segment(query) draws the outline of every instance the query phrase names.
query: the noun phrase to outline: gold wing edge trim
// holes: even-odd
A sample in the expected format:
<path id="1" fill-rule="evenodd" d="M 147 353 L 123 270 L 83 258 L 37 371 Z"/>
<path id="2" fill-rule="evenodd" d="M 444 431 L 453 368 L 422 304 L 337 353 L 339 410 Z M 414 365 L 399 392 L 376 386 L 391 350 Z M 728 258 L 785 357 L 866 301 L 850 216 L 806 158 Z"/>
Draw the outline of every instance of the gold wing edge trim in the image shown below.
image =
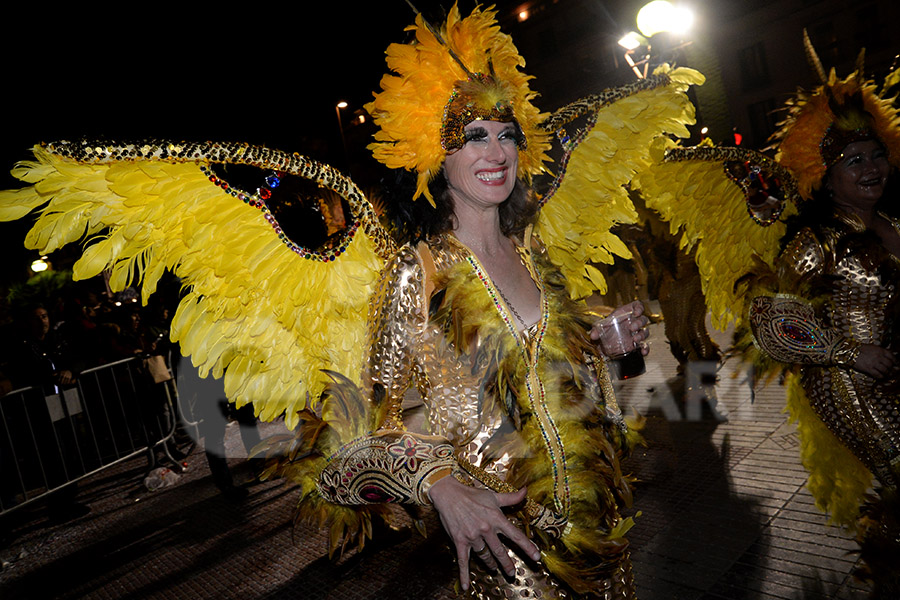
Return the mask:
<path id="1" fill-rule="evenodd" d="M 671 84 L 672 80 L 667 73 L 655 73 L 649 77 L 634 83 L 607 89 L 599 93 L 579 99 L 559 109 L 537 126 L 548 132 L 555 132 L 565 152 L 559 162 L 557 173 L 547 191 L 538 202 L 542 208 L 558 191 L 567 172 L 568 163 L 574 152 L 586 138 L 596 125 L 600 110 L 620 100 L 644 91 L 651 90 Z M 585 114 L 589 115 L 583 127 L 571 135 L 565 133 L 564 126 Z"/>
<path id="2" fill-rule="evenodd" d="M 803 200 L 799 193 L 796 180 L 790 171 L 779 163 L 773 158 L 761 152 L 748 148 L 729 146 L 701 146 L 683 147 L 677 146 L 666 151 L 663 162 L 676 162 L 696 160 L 708 162 L 724 162 L 733 161 L 757 163 L 761 166 L 770 170 L 784 182 L 784 190 L 786 198 L 798 204 Z"/>
<path id="3" fill-rule="evenodd" d="M 669 73 L 656 73 L 648 77 L 632 83 L 606 89 L 599 93 L 587 96 L 573 102 L 555 111 L 546 119 L 539 124 L 540 128 L 548 132 L 555 132 L 565 125 L 585 114 L 596 111 L 617 101 L 646 90 L 650 90 L 673 83 Z"/>
<path id="4" fill-rule="evenodd" d="M 151 140 L 132 142 L 86 140 L 72 141 L 64 140 L 40 144 L 47 152 L 84 164 L 102 164 L 123 161 L 153 160 L 174 163 L 196 163 L 239 164 L 296 175 L 314 181 L 338 194 L 347 201 L 353 216 L 374 243 L 375 250 L 379 257 L 386 259 L 396 251 L 396 244 L 386 229 L 381 225 L 371 204 L 353 181 L 329 165 L 297 153 L 289 153 L 262 146 L 242 143 L 204 142 L 177 142 L 161 140 Z M 225 182 L 204 170 L 211 182 L 237 198 L 243 192 L 230 188 Z M 286 242 L 291 249 L 305 257 L 334 260 L 334 256 L 321 255 L 310 250 L 300 254 L 302 247 Z M 262 199 L 256 198 L 257 207 L 267 213 L 266 220 L 277 226 Z M 356 228 L 351 226 L 346 244 L 351 241 Z"/>

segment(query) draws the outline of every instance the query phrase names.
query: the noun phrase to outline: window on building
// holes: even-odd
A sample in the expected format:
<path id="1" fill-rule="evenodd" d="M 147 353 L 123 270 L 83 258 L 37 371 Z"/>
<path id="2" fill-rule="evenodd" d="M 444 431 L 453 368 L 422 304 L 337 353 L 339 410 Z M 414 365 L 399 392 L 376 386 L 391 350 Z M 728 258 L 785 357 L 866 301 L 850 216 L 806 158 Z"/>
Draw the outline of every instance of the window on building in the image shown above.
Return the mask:
<path id="1" fill-rule="evenodd" d="M 853 36 L 853 45 L 857 48 L 865 48 L 870 51 L 882 49 L 887 46 L 887 37 L 885 34 L 885 21 L 879 17 L 877 4 L 870 3 L 861 7 L 856 10 L 856 24 Z"/>
<path id="2" fill-rule="evenodd" d="M 755 148 L 761 148 L 765 146 L 767 141 L 771 134 L 775 132 L 778 117 L 775 113 L 776 107 L 775 100 L 771 98 L 763 101 L 750 104 L 747 108 L 750 125 L 750 131 L 752 138 L 749 145 Z"/>
<path id="3" fill-rule="evenodd" d="M 755 89 L 768 84 L 770 80 L 768 68 L 763 44 L 759 42 L 739 51 L 739 61 L 741 73 L 742 83 L 744 91 Z"/>
<path id="4" fill-rule="evenodd" d="M 840 63 L 841 59 L 841 46 L 835 30 L 833 22 L 829 21 L 809 27 L 808 30 L 810 40 L 826 70 Z"/>

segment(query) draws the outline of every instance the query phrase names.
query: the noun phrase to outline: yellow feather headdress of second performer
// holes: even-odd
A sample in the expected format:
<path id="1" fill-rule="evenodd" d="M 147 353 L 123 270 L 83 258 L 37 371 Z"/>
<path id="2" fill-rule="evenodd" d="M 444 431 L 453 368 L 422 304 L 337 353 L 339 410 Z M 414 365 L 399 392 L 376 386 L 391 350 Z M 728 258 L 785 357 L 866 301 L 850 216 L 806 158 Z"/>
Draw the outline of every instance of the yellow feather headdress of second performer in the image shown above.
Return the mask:
<path id="1" fill-rule="evenodd" d="M 495 19 L 496 11 L 477 8 L 463 20 L 455 3 L 439 36 L 432 32 L 420 14 L 407 30 L 415 32 L 415 40 L 408 44 L 391 44 L 387 50 L 387 65 L 392 72 L 382 77 L 381 90 L 366 107 L 379 129 L 369 147 L 375 158 L 390 168 L 402 168 L 418 173 L 415 199 L 423 195 L 433 204 L 428 185 L 439 172 L 448 152 L 461 148 L 465 141 L 463 130 L 468 123 L 481 119 L 517 123 L 525 138 L 520 144 L 518 176 L 526 180 L 541 172 L 550 145 L 548 134 L 537 127 L 545 117 L 531 102 L 537 94 L 529 89 L 530 77 L 519 70 L 525 63 L 508 35 L 502 33 Z"/>
<path id="2" fill-rule="evenodd" d="M 849 143 L 875 138 L 886 148 L 891 166 L 900 167 L 900 118 L 891 98 L 885 98 L 880 95 L 874 82 L 865 78 L 862 65 L 862 53 L 857 63 L 857 69 L 846 78 L 838 79 L 833 68 L 827 76 L 804 31 L 804 42 L 809 60 L 817 72 L 822 84 L 811 91 L 800 90 L 797 96 L 787 104 L 787 117 L 779 124 L 780 128 L 772 137 L 777 146 L 776 160 L 791 172 L 797 181 L 799 193 L 805 199 L 810 199 L 813 191 L 820 188 L 828 169 L 840 159 L 842 149 Z"/>

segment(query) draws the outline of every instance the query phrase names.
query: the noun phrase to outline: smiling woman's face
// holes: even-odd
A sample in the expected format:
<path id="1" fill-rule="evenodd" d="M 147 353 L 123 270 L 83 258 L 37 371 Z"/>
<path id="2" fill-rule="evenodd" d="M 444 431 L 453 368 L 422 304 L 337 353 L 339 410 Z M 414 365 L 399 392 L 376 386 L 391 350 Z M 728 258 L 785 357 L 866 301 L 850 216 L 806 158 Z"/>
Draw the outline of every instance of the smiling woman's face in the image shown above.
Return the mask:
<path id="1" fill-rule="evenodd" d="M 448 155 L 445 160 L 445 170 L 450 192 L 455 202 L 464 202 L 481 207 L 500 204 L 507 199 L 515 186 L 518 158 L 518 132 L 515 124 L 492 121 L 474 121 L 465 126 L 466 142 L 462 148 Z"/>
<path id="2" fill-rule="evenodd" d="M 844 149 L 838 162 L 831 168 L 827 183 L 836 204 L 854 208 L 872 208 L 883 195 L 890 168 L 886 152 L 881 144 L 874 139 L 848 144 Z"/>

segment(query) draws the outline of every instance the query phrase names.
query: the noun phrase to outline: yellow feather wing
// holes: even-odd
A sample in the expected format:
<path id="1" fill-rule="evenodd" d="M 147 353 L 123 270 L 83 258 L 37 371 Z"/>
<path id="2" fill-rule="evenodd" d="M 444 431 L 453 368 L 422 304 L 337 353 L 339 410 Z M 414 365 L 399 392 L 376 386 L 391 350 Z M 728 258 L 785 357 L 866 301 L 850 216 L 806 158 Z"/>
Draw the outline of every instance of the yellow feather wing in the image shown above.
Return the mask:
<path id="1" fill-rule="evenodd" d="M 740 325 L 746 313 L 744 286 L 739 285 L 744 277 L 752 273 L 763 275 L 771 269 L 780 247 L 780 240 L 785 232 L 784 219 L 796 213 L 796 184 L 790 174 L 767 156 L 749 149 L 705 146 L 678 149 L 671 140 L 659 140 L 652 150 L 658 162 L 635 178 L 632 186 L 641 193 L 648 207 L 657 211 L 668 224 L 673 235 L 681 233 L 680 246 L 688 250 L 695 248 L 703 289 L 714 327 L 724 331 L 731 322 Z M 781 204 L 764 219 L 751 217 L 745 191 L 755 181 L 761 181 Z"/>
<path id="2" fill-rule="evenodd" d="M 114 292 L 139 282 L 144 303 L 167 268 L 184 282 L 186 290 L 173 318 L 171 336 L 202 373 L 224 378 L 228 398 L 239 405 L 252 403 L 258 416 L 267 421 L 284 414 L 289 427 L 293 427 L 308 398 L 318 398 L 327 380 L 321 369 L 336 371 L 357 382 L 362 370 L 368 298 L 385 258 L 395 247 L 356 185 L 329 167 L 304 157 L 246 145 L 148 143 L 127 145 L 62 142 L 34 147 L 35 161 L 20 163 L 12 173 L 30 186 L 0 193 L 0 220 L 13 220 L 39 209 L 39 218 L 25 240 L 27 246 L 46 252 L 89 237 L 83 255 L 72 268 L 76 279 L 90 278 L 108 269 Z M 311 251 L 290 240 L 275 216 L 276 187 L 293 178 L 311 180 L 338 193 L 348 202 L 356 222 L 321 251 Z M 257 175 L 261 186 L 246 192 L 231 185 L 229 172 L 236 164 Z"/>
<path id="3" fill-rule="evenodd" d="M 668 134 L 688 136 L 686 125 L 694 122 L 694 110 L 686 95 L 688 86 L 702 83 L 703 77 L 694 70 L 662 67 L 653 76 L 630 85 L 612 89 L 569 105 L 554 113 L 541 127 L 555 133 L 562 141 L 565 151 L 556 179 L 545 196 L 536 230 L 547 246 L 551 260 L 560 267 L 570 284 L 573 297 L 584 297 L 595 291 L 606 293 L 605 279 L 591 263 L 612 263 L 615 256 L 630 258 L 631 254 L 624 243 L 611 230 L 616 224 L 637 222 L 637 215 L 626 187 L 636 174 L 651 165 L 649 148 L 655 139 Z M 564 127 L 577 119 L 586 119 L 586 125 L 576 134 L 566 135 Z"/>

